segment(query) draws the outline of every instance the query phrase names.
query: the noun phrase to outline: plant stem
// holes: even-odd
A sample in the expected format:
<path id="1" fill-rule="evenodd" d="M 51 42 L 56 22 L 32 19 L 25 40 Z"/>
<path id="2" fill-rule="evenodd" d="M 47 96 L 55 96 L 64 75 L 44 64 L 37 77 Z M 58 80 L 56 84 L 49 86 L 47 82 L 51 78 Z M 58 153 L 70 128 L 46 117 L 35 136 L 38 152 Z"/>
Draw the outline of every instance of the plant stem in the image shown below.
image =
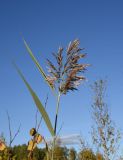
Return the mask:
<path id="1" fill-rule="evenodd" d="M 56 112 L 55 122 L 54 131 L 55 137 L 56 135 L 57 123 L 58 115 L 60 103 L 60 97 L 61 95 L 59 91 L 57 99 Z"/>
<path id="2" fill-rule="evenodd" d="M 56 136 L 57 122 L 59 109 L 60 103 L 60 97 L 61 95 L 59 91 L 57 98 L 56 112 L 55 120 L 54 131 L 53 143 L 52 150 L 51 160 L 53 160 L 54 156 L 55 143 L 56 137 Z"/>

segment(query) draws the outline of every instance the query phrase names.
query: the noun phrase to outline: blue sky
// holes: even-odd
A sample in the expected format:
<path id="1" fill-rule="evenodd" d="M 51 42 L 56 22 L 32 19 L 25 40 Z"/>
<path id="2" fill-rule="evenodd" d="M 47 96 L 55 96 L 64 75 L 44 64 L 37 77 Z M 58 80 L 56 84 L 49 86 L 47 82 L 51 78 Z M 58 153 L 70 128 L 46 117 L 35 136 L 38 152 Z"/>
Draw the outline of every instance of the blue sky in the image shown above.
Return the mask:
<path id="1" fill-rule="evenodd" d="M 78 37 L 81 43 L 80 46 L 86 48 L 87 58 L 83 61 L 92 65 L 85 74 L 88 80 L 87 82 L 82 85 L 77 92 L 69 93 L 66 97 L 62 97 L 61 107 L 59 117 L 59 128 L 64 121 L 64 124 L 61 133 L 64 135 L 74 133 L 82 133 L 83 137 L 90 141 L 89 133 L 92 125 L 91 116 L 92 92 L 89 86 L 96 80 L 102 78 L 108 78 L 107 101 L 113 119 L 119 128 L 123 129 L 122 117 L 123 109 L 122 107 L 123 103 L 122 99 L 123 95 L 123 62 L 122 64 L 123 56 L 123 22 L 122 18 L 123 12 L 122 8 L 123 4 L 123 0 L 92 0 L 94 1 L 88 0 L 51 0 L 53 1 L 43 0 L 22 0 L 20 1 L 12 0 L 13 1 L 5 0 L 0 3 L 0 78 L 0 126 L 0 132 L 3 131 L 8 140 L 9 135 L 8 128 L 7 117 L 5 113 L 7 109 L 11 117 L 13 133 L 15 132 L 21 122 L 21 131 L 14 143 L 17 144 L 27 143 L 30 138 L 28 134 L 30 128 L 34 126 L 35 122 L 35 116 L 36 108 L 28 91 L 12 65 L 14 59 L 31 85 L 41 99 L 44 104 L 48 92 L 49 94 L 48 108 L 47 109 L 53 122 L 54 122 L 55 106 L 55 100 L 50 91 L 35 67 L 27 53 L 22 40 L 22 35 L 23 35 L 44 69 L 46 67 L 45 58 L 51 58 L 51 53 L 57 51 L 58 47 L 61 46 L 66 47 L 70 41 Z M 39 131 L 45 136 L 50 136 L 44 123 Z"/>

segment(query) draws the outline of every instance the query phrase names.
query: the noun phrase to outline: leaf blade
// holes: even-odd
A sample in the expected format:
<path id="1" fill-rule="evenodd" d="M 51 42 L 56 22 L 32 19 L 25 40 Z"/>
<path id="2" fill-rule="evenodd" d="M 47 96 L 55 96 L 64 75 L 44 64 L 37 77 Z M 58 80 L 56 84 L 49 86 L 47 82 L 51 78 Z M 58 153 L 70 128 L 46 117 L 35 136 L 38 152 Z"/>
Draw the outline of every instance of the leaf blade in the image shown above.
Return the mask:
<path id="1" fill-rule="evenodd" d="M 30 93 L 34 101 L 42 116 L 47 126 L 47 127 L 49 130 L 52 136 L 54 136 L 54 130 L 51 123 L 50 119 L 46 111 L 38 97 L 29 84 L 26 80 L 25 78 L 17 66 L 14 64 L 15 67 L 18 73 L 24 82 Z"/>
<path id="2" fill-rule="evenodd" d="M 37 60 L 31 50 L 26 41 L 23 39 L 24 43 L 25 46 L 31 58 L 35 64 L 39 71 L 42 75 L 45 80 L 51 89 L 52 91 L 54 89 L 47 80 L 47 77 L 45 73 Z"/>

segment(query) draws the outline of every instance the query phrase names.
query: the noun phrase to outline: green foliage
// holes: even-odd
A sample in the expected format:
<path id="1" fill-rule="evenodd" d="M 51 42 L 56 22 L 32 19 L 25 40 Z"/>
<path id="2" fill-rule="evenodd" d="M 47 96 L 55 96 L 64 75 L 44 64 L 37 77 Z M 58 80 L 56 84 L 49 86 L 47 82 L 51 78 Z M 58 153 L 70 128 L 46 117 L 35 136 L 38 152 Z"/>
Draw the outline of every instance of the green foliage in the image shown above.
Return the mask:
<path id="1" fill-rule="evenodd" d="M 83 149 L 85 150 L 80 151 L 79 156 L 79 160 L 96 160 L 96 157 L 92 150 L 88 149 Z"/>
<path id="2" fill-rule="evenodd" d="M 0 160 L 16 160 L 17 156 L 16 158 L 16 154 L 14 154 L 13 149 L 8 147 L 4 150 L 5 151 L 0 152 Z"/>
<path id="3" fill-rule="evenodd" d="M 15 146 L 13 148 L 13 153 L 17 155 L 16 156 L 17 160 L 27 160 L 28 158 L 28 156 L 27 145 L 23 144 L 25 145 L 21 145 Z M 33 152 L 33 160 L 43 160 L 45 156 L 45 149 L 40 149 L 36 147 Z"/>
<path id="4" fill-rule="evenodd" d="M 27 159 L 28 152 L 27 149 L 27 145 L 23 144 L 23 145 L 14 146 L 13 149 L 13 153 L 16 154 L 17 158 L 17 160 L 23 160 L 24 158 Z"/>
<path id="5" fill-rule="evenodd" d="M 45 149 L 40 149 L 36 147 L 34 150 L 33 157 L 37 160 L 43 160 L 45 156 Z"/>

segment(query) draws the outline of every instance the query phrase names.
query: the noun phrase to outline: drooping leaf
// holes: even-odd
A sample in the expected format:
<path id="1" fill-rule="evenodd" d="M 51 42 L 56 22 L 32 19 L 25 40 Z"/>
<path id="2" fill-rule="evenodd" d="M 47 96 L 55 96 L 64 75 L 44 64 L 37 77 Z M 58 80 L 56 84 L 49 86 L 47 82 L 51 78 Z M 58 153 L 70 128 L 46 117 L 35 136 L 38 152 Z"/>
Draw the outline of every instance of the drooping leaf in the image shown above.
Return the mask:
<path id="1" fill-rule="evenodd" d="M 45 80 L 48 84 L 52 90 L 54 89 L 52 85 L 49 85 L 51 84 L 47 81 L 47 77 L 45 73 L 37 60 L 29 47 L 26 41 L 24 39 L 24 44 L 30 56 L 38 69 L 42 75 Z"/>
<path id="2" fill-rule="evenodd" d="M 15 64 L 14 65 L 20 76 L 24 82 L 30 93 L 34 101 L 42 116 L 50 132 L 53 137 L 54 135 L 54 131 L 49 117 L 48 114 L 42 104 L 38 97 L 29 84 L 26 80 L 22 73 L 21 72 Z"/>

